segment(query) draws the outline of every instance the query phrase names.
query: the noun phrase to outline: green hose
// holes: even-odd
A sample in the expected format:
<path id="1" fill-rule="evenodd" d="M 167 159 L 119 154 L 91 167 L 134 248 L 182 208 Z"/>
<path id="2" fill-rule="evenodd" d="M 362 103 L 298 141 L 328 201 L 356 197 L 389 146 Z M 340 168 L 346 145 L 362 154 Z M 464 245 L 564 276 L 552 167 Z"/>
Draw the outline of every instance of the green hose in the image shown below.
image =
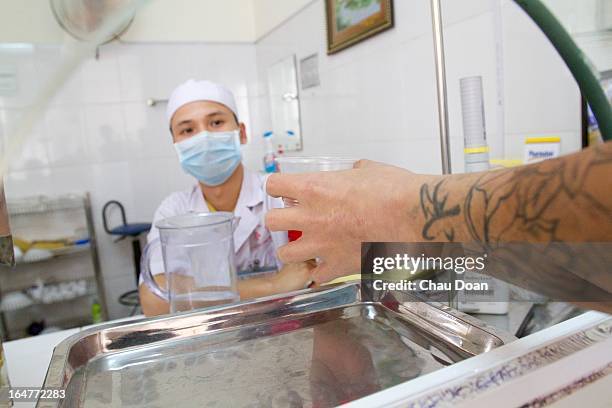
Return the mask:
<path id="1" fill-rule="evenodd" d="M 539 0 L 514 0 L 518 5 L 528 14 L 544 33 L 551 42 L 567 65 L 578 84 L 584 96 L 589 104 L 598 123 L 603 140 L 612 140 L 612 107 L 605 94 L 596 75 L 591 68 L 588 58 L 576 44 L 568 33 L 544 4 Z"/>

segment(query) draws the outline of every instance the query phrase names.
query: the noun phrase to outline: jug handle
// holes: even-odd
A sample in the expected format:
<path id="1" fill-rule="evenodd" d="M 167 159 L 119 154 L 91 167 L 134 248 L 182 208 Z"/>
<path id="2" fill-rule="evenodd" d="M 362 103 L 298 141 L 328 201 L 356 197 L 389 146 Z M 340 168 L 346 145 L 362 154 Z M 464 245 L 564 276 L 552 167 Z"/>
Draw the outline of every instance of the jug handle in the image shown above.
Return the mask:
<path id="1" fill-rule="evenodd" d="M 150 267 L 150 259 L 152 255 L 154 248 L 159 248 L 161 251 L 161 243 L 158 237 L 145 246 L 141 259 L 141 274 L 144 282 L 154 295 L 166 301 L 170 300 L 169 299 L 167 291 L 159 287 L 159 286 L 155 281 L 152 274 Z"/>

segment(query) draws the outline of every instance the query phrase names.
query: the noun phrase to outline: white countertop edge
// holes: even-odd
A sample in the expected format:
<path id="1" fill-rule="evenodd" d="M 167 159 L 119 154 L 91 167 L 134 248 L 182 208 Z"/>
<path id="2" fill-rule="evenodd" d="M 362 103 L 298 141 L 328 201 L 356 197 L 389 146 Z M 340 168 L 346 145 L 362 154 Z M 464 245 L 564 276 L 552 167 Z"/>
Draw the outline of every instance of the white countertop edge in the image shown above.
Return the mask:
<path id="1" fill-rule="evenodd" d="M 503 346 L 481 355 L 473 357 L 445 368 L 387 389 L 344 405 L 350 408 L 361 408 L 386 407 L 397 404 L 405 403 L 407 399 L 413 399 L 421 395 L 442 387 L 453 381 L 481 372 L 525 354 L 544 345 L 551 343 L 558 339 L 596 325 L 608 319 L 610 315 L 593 311 L 591 311 Z"/>
<path id="2" fill-rule="evenodd" d="M 574 388 L 572 384 L 605 367 L 612 357 L 612 337 L 606 339 L 523 375 L 505 382 L 503 386 L 490 389 L 477 394 L 473 397 L 453 404 L 453 408 L 486 408 L 495 406 L 499 408 L 506 407 L 519 407 L 550 395 L 565 387 Z M 585 396 L 587 400 L 602 400 L 610 398 L 611 394 L 609 391 L 601 394 Z M 575 391 L 583 391 L 589 384 L 584 384 L 577 387 Z M 593 408 L 598 405 L 584 401 L 586 407 Z M 556 405 L 551 403 L 542 403 L 543 406 Z"/>

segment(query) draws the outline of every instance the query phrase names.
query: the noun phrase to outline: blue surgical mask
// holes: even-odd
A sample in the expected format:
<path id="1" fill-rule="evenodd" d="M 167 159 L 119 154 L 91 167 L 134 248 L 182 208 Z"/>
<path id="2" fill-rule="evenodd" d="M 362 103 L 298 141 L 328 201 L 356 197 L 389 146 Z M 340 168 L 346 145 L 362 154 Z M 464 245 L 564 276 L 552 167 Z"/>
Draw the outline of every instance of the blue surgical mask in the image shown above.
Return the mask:
<path id="1" fill-rule="evenodd" d="M 239 130 L 234 131 L 218 132 L 212 132 L 204 131 L 188 139 L 174 144 L 176 150 L 183 170 L 196 178 L 205 185 L 216 186 L 225 182 L 233 173 L 241 162 L 241 155 L 239 137 Z"/>

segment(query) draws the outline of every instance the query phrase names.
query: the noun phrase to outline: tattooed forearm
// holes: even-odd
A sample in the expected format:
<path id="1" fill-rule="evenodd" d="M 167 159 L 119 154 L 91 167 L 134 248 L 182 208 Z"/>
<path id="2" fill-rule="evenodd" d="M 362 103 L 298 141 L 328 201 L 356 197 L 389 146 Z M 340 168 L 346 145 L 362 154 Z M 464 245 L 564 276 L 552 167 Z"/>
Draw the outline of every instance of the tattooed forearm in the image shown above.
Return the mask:
<path id="1" fill-rule="evenodd" d="M 434 185 L 432 193 L 429 187 L 426 183 L 421 187 L 420 194 L 421 208 L 425 216 L 426 221 L 422 231 L 423 237 L 428 240 L 433 240 L 437 237 L 431 235 L 430 230 L 432 226 L 440 220 L 451 217 L 454 217 L 460 214 L 460 205 L 457 204 L 447 209 L 447 205 L 448 193 L 442 193 L 442 197 L 440 191 L 444 181 L 440 181 Z M 444 234 L 447 240 L 451 242 L 454 240 L 454 230 L 452 226 L 444 230 Z"/>
<path id="2" fill-rule="evenodd" d="M 487 273 L 525 288 L 559 299 L 577 302 L 605 302 L 592 306 L 607 311 L 612 310 L 612 221 L 612 143 L 607 143 L 574 155 L 508 170 L 494 171 L 458 178 L 454 176 L 440 179 L 422 185 L 420 191 L 420 205 L 423 217 L 422 239 L 429 241 L 454 241 L 466 243 L 472 250 L 485 251 L 490 255 Z"/>
<path id="3" fill-rule="evenodd" d="M 561 240 L 588 241 L 612 239 L 612 144 L 608 143 L 575 155 L 509 170 L 493 171 L 454 181 L 452 178 L 421 185 L 420 204 L 424 219 L 422 238 L 426 240 L 471 241 L 481 242 L 487 246 L 509 241 L 540 242 L 553 242 Z M 464 234 L 456 233 L 465 230 Z"/>

